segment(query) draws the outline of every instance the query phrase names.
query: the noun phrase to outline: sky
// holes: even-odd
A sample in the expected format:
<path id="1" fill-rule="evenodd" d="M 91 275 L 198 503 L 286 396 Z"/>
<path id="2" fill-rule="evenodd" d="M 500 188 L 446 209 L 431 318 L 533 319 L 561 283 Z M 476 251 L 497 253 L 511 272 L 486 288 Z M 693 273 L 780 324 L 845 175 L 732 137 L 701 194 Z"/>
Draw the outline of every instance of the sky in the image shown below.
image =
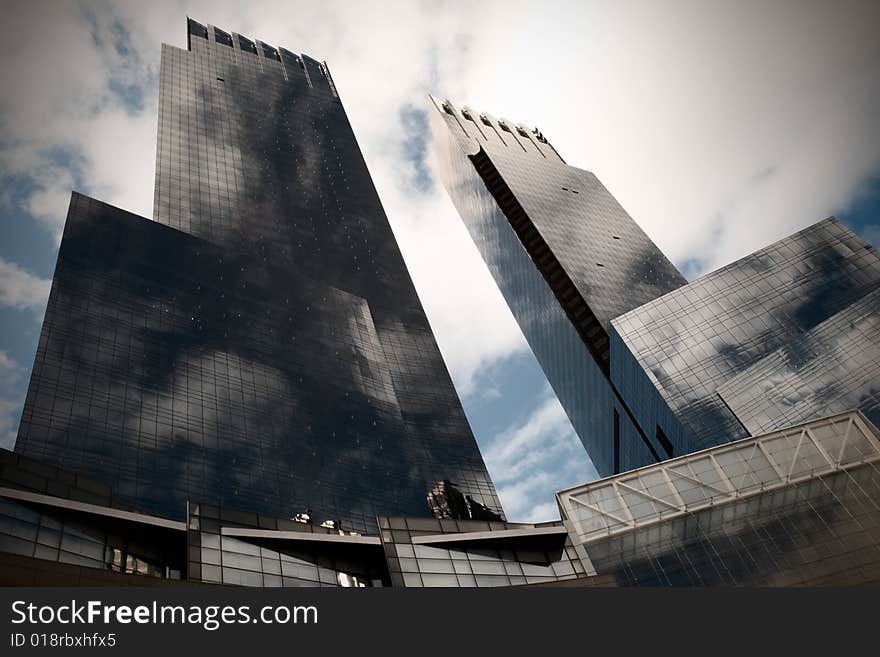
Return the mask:
<path id="1" fill-rule="evenodd" d="M 543 2 L 382 2 L 93 1 L 5 0 L 0 35 L 0 346 L 0 446 L 13 446 L 72 188 L 146 217 L 152 217 L 160 43 L 186 48 L 186 16 L 327 62 L 508 517 L 518 522 L 556 519 L 555 490 L 596 478 L 595 471 L 438 179 L 428 124 L 428 93 L 539 128 L 569 164 L 593 171 L 690 280 L 832 214 L 876 246 L 880 240 L 880 2 L 796 0 L 737 1 L 682 0 Z"/>

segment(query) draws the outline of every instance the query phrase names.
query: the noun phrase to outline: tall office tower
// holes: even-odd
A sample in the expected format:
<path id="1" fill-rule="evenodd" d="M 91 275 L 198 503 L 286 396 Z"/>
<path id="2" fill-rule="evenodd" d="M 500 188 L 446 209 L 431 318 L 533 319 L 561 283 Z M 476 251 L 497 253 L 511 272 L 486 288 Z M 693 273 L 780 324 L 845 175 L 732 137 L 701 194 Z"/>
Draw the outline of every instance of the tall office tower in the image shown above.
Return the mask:
<path id="1" fill-rule="evenodd" d="M 116 501 L 168 516 L 183 517 L 187 500 L 288 518 L 306 511 L 314 521 L 332 520 L 352 530 L 374 529 L 376 515 L 431 516 L 426 494 L 440 481 L 449 481 L 478 504 L 500 513 L 500 505 L 325 63 L 190 20 L 187 50 L 162 45 L 154 222 L 80 195 L 73 195 L 15 451 L 109 483 Z"/>
<path id="2" fill-rule="evenodd" d="M 880 424 L 880 253 L 831 217 L 776 242 L 614 320 L 611 329 L 612 379 L 627 399 L 647 400 L 633 409 L 643 426 L 657 426 L 669 436 L 688 435 L 699 449 L 857 408 L 875 423 Z"/>
<path id="3" fill-rule="evenodd" d="M 689 450 L 691 445 L 678 436 L 668 439 L 664 433 L 641 427 L 610 377 L 608 325 L 612 319 L 687 283 L 684 278 L 592 173 L 567 165 L 539 132 L 465 108 L 460 111 L 450 102 L 432 99 L 438 111 L 433 116 L 440 169 L 445 186 L 552 387 L 600 474 L 605 475 L 637 467 Z"/>

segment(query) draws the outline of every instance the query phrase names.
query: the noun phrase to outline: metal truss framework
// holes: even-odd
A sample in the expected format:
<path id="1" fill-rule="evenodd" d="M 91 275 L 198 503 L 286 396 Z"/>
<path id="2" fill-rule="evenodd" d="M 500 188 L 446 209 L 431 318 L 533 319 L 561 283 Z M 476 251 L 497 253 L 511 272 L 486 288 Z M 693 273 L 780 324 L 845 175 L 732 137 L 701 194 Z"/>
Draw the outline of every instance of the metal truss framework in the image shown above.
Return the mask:
<path id="1" fill-rule="evenodd" d="M 557 501 L 575 542 L 583 543 L 710 507 L 790 485 L 829 473 L 880 459 L 880 437 L 877 430 L 860 412 L 855 410 L 760 436 L 748 438 L 558 492 Z"/>

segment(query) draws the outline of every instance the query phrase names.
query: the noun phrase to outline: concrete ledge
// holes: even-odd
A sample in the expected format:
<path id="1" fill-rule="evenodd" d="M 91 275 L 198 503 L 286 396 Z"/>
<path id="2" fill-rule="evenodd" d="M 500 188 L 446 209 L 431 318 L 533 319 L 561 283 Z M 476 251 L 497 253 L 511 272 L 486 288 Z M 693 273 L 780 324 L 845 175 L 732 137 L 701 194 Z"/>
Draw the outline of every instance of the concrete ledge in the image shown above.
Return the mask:
<path id="1" fill-rule="evenodd" d="M 160 527 L 182 532 L 186 532 L 186 523 L 149 515 L 115 509 L 107 507 L 50 496 L 12 488 L 0 487 L 0 497 L 17 500 L 74 511 Z"/>
<path id="2" fill-rule="evenodd" d="M 412 538 L 412 544 L 426 544 L 481 541 L 492 540 L 522 538 L 552 535 L 566 535 L 568 530 L 563 526 L 548 527 L 522 528 L 505 530 L 448 534 L 441 534 L 430 536 L 416 536 Z"/>
<path id="3" fill-rule="evenodd" d="M 380 538 L 373 536 L 359 536 L 290 531 L 256 529 L 236 527 L 221 527 L 220 533 L 224 536 L 247 538 L 256 538 L 280 540 L 318 542 L 336 543 L 381 546 Z"/>

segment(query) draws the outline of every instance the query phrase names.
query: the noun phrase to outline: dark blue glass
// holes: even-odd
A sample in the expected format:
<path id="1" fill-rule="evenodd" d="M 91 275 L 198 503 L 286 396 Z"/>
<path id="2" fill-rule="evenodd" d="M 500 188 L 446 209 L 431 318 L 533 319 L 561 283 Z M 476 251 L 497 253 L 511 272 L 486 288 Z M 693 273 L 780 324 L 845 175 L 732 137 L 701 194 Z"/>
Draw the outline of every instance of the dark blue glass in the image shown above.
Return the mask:
<path id="1" fill-rule="evenodd" d="M 317 523 L 329 518 L 360 532 L 374 527 L 377 514 L 431 515 L 426 493 L 439 481 L 447 480 L 478 502 L 499 512 L 501 507 L 327 68 L 313 59 L 251 57 L 214 40 L 191 39 L 189 52 L 164 44 L 162 54 L 154 222 L 79 195 L 73 196 L 16 450 L 110 482 L 118 499 L 161 515 L 184 516 L 187 501 L 216 503 L 284 518 L 308 510 Z"/>

